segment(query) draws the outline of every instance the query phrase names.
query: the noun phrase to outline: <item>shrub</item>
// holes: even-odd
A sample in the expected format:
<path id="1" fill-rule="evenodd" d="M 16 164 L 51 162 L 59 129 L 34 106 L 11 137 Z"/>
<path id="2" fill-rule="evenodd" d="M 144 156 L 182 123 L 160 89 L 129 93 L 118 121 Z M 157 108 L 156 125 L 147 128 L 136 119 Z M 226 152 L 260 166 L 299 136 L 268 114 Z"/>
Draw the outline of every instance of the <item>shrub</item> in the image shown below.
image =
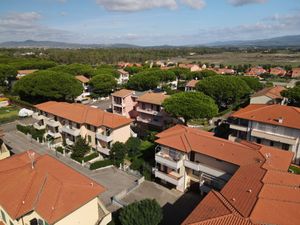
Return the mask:
<path id="1" fill-rule="evenodd" d="M 89 155 L 84 157 L 83 160 L 85 162 L 87 162 L 98 157 L 99 155 L 99 153 L 95 152 Z"/>
<path id="2" fill-rule="evenodd" d="M 135 158 L 130 166 L 131 169 L 134 170 L 140 170 L 144 162 L 144 160 L 136 158 Z"/>
<path id="3" fill-rule="evenodd" d="M 163 217 L 162 210 L 156 200 L 145 199 L 138 202 L 135 202 L 125 207 L 121 210 L 119 218 L 122 225 L 158 225 L 161 221 Z"/>
<path id="4" fill-rule="evenodd" d="M 62 155 L 63 153 L 63 147 L 59 146 L 60 147 L 56 147 L 56 151 L 61 153 Z"/>
<path id="5" fill-rule="evenodd" d="M 19 131 L 27 135 L 28 133 L 31 134 L 32 138 L 36 140 L 39 140 L 39 142 L 42 142 L 45 131 L 46 130 L 36 130 L 34 127 L 30 126 L 23 126 L 18 124 L 16 127 L 18 131 Z"/>
<path id="6" fill-rule="evenodd" d="M 103 160 L 101 161 L 97 161 L 93 163 L 90 165 L 90 169 L 93 170 L 104 167 L 114 164 L 113 163 L 111 160 Z"/>

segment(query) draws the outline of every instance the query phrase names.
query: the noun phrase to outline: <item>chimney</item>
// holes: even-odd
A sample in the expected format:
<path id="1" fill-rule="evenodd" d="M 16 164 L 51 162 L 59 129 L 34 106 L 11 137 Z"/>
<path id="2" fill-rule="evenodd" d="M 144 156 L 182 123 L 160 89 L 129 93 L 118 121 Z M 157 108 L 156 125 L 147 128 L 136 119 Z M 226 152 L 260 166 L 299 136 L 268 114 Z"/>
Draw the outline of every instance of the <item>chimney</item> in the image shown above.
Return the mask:
<path id="1" fill-rule="evenodd" d="M 283 123 L 283 119 L 284 118 L 280 117 L 278 118 L 278 122 L 282 124 Z"/>

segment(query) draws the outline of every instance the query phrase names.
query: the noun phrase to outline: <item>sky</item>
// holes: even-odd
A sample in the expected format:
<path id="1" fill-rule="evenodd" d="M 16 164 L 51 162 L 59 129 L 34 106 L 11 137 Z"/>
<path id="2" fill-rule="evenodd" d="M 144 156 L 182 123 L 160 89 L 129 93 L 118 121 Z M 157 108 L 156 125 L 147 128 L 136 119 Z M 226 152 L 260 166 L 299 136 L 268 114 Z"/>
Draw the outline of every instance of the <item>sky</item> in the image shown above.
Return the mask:
<path id="1" fill-rule="evenodd" d="M 0 42 L 11 41 L 37 40 L 42 41 L 54 41 L 89 44 L 102 44 L 125 43 L 145 46 L 162 45 L 193 45 L 232 40 L 246 40 L 261 39 L 280 36 L 300 34 L 300 0 L 0 0 Z"/>

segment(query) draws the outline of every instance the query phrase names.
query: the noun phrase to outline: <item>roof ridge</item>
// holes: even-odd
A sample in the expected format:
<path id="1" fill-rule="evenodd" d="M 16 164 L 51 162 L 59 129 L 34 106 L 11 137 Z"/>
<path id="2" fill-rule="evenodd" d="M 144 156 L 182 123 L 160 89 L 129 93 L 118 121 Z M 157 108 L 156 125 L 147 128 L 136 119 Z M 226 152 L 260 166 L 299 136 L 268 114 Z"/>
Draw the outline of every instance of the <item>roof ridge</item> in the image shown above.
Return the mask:
<path id="1" fill-rule="evenodd" d="M 45 177 L 41 187 L 38 193 L 37 194 L 36 199 L 34 204 L 33 202 L 33 207 L 35 210 L 35 207 L 38 202 L 43 189 L 44 189 L 44 187 L 48 177 L 48 172 Z"/>

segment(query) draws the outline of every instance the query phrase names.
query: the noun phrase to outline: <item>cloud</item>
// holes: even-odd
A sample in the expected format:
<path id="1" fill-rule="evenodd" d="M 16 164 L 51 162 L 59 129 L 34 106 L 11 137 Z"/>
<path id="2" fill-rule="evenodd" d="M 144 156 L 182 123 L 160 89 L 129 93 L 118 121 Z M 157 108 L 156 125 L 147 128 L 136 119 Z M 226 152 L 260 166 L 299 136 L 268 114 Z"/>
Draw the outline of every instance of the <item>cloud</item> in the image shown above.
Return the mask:
<path id="1" fill-rule="evenodd" d="M 96 0 L 96 3 L 102 6 L 107 10 L 112 11 L 124 11 L 131 12 L 144 10 L 156 8 L 160 8 L 177 9 L 178 7 L 178 3 L 180 2 L 193 8 L 198 9 L 202 9 L 205 5 L 205 1 L 203 0 Z"/>
<path id="2" fill-rule="evenodd" d="M 42 15 L 36 12 L 30 12 L 18 13 L 14 12 L 1 16 L 0 17 L 0 41 L 15 40 L 15 41 L 20 40 L 28 39 L 45 40 L 71 40 L 72 36 L 71 32 L 49 27 L 41 24 Z"/>
<path id="3" fill-rule="evenodd" d="M 265 3 L 269 0 L 229 0 L 229 3 L 235 6 L 241 6 L 249 4 L 260 4 Z"/>
<path id="4" fill-rule="evenodd" d="M 191 7 L 192 8 L 197 9 L 201 9 L 205 7 L 206 5 L 205 1 L 203 0 L 182 0 L 183 3 Z"/>

